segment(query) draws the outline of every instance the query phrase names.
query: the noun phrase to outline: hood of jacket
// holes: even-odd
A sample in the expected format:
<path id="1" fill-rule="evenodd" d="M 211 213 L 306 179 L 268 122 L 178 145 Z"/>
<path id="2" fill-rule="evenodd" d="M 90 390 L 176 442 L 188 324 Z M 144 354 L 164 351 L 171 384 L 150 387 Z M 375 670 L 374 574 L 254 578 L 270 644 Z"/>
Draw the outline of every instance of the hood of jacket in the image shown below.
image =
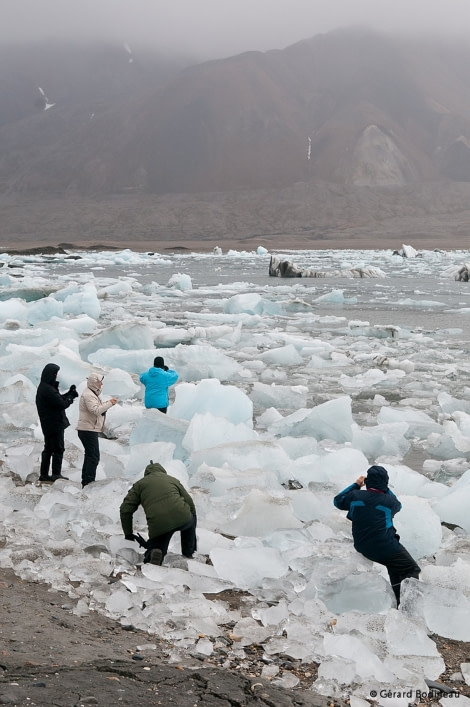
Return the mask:
<path id="1" fill-rule="evenodd" d="M 167 474 L 166 470 L 159 463 L 155 463 L 151 462 L 145 469 L 144 476 L 155 473 L 162 473 Z"/>
<path id="2" fill-rule="evenodd" d="M 162 373 L 165 373 L 164 369 L 159 367 L 151 367 L 148 371 L 148 375 L 155 377 L 161 376 Z"/>
<path id="3" fill-rule="evenodd" d="M 96 372 L 92 372 L 87 379 L 87 387 L 97 394 L 100 392 L 100 382 L 102 382 L 104 375 Z"/>
<path id="4" fill-rule="evenodd" d="M 52 385 L 56 383 L 57 374 L 60 369 L 59 365 L 52 363 L 48 363 L 44 368 L 41 374 L 41 382 L 47 383 Z"/>
<path id="5" fill-rule="evenodd" d="M 389 479 L 387 470 L 381 466 L 374 465 L 368 469 L 367 475 L 365 481 L 366 488 L 372 488 L 386 492 L 388 489 L 388 485 Z"/>

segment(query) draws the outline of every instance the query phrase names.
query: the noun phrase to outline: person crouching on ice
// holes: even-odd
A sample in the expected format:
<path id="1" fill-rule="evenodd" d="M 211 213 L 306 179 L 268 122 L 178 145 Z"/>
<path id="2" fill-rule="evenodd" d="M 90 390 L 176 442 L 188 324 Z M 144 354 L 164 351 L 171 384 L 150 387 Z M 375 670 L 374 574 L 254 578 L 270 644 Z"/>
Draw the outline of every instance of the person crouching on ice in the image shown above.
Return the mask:
<path id="1" fill-rule="evenodd" d="M 126 540 L 133 541 L 137 539 L 133 532 L 133 515 L 141 504 L 143 508 L 147 519 L 149 540 L 147 542 L 144 563 L 161 565 L 167 552 L 171 538 L 176 531 L 180 531 L 181 541 L 181 549 L 183 556 L 191 559 L 197 548 L 196 528 L 197 522 L 196 509 L 193 500 L 178 479 L 168 475 L 165 469 L 159 464 L 152 461 L 145 469 L 144 477 L 135 483 L 125 497 L 120 507 L 120 517 L 122 527 Z"/>
<path id="2" fill-rule="evenodd" d="M 375 465 L 369 468 L 366 476 L 360 476 L 357 481 L 339 493 L 334 499 L 334 504 L 338 509 L 348 511 L 347 518 L 352 521 L 352 535 L 355 549 L 370 560 L 384 565 L 387 569 L 398 607 L 400 602 L 400 588 L 402 580 L 412 577 L 418 579 L 420 572 L 420 568 L 410 554 L 399 542 L 400 538 L 393 524 L 393 517 L 402 507 L 398 499 L 388 487 L 389 477 L 385 467 Z M 365 484 L 367 490 L 361 490 Z"/>

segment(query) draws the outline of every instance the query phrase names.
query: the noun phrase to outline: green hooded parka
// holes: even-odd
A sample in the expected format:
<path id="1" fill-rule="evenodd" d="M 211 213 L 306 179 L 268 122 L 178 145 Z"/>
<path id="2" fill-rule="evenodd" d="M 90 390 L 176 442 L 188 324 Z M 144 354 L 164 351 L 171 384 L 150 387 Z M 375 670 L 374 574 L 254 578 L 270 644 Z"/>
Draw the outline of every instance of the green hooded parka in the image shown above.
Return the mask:
<path id="1" fill-rule="evenodd" d="M 194 502 L 179 480 L 167 474 L 166 470 L 159 463 L 151 463 L 145 468 L 144 477 L 134 484 L 124 499 L 120 507 L 120 513 L 121 523 L 124 535 L 131 535 L 133 531 L 133 515 L 140 505 L 143 507 L 147 521 L 149 538 L 157 537 L 165 533 L 178 529 L 187 524 L 196 513 Z"/>

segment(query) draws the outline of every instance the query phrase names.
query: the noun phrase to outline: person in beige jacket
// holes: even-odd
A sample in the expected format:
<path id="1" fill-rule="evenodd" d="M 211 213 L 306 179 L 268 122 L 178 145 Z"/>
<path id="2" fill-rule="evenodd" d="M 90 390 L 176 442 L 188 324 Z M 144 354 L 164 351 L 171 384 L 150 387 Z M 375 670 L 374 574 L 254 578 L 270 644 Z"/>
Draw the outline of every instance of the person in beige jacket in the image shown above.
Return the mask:
<path id="1" fill-rule="evenodd" d="M 85 453 L 82 469 L 82 488 L 95 480 L 97 467 L 100 460 L 99 441 L 99 434 L 104 430 L 106 411 L 116 403 L 118 398 L 112 398 L 106 402 L 102 401 L 100 395 L 104 376 L 93 371 L 87 378 L 87 386 L 79 399 L 79 415 L 77 427 L 78 435 L 83 445 Z"/>

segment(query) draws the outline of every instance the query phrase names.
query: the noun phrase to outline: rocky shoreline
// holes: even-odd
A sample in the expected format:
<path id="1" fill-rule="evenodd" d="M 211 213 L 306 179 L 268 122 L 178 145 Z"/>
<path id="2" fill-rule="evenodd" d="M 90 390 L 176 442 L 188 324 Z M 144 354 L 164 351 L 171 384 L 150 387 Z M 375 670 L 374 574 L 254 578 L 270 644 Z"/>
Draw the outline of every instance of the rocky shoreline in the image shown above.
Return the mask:
<path id="1" fill-rule="evenodd" d="M 287 689 L 270 684 L 269 680 L 260 677 L 256 659 L 248 670 L 234 664 L 232 669 L 221 669 L 202 656 L 187 655 L 177 662 L 171 659 L 172 646 L 130 626 L 124 626 L 93 612 L 83 617 L 73 614 L 74 601 L 65 594 L 50 590 L 47 585 L 21 580 L 10 569 L 0 569 L 0 584 L 2 607 L 0 666 L 0 704 L 75 707 L 92 704 L 105 705 L 130 704 L 142 707 L 161 705 L 231 707 L 259 706 L 294 707 L 343 707 L 346 703 L 320 696 L 305 688 Z"/>
<path id="2" fill-rule="evenodd" d="M 317 675 L 317 663 L 303 664 L 284 655 L 272 660 L 273 678 L 261 677 L 261 671 L 270 663 L 263 656 L 262 646 L 244 647 L 245 659 L 236 658 L 236 636 L 227 641 L 227 646 L 208 657 L 188 653 L 176 661 L 173 646 L 131 626 L 125 626 L 94 612 L 80 617 L 73 612 L 75 603 L 66 594 L 50 590 L 47 585 L 22 580 L 9 569 L 0 569 L 0 588 L 2 596 L 2 611 L 0 665 L 0 704 L 75 707 L 86 705 L 132 704 L 141 707 L 160 705 L 231 707 L 259 706 L 274 707 L 346 707 L 347 693 L 340 699 L 317 695 L 311 687 Z M 470 644 L 433 636 L 446 665 L 446 670 L 440 679 L 442 685 L 470 698 L 470 689 L 458 675 L 461 663 L 470 661 Z M 297 678 L 297 685 L 291 689 L 275 685 L 275 680 L 287 675 Z M 236 591 L 230 599 L 236 603 L 241 598 Z"/>

